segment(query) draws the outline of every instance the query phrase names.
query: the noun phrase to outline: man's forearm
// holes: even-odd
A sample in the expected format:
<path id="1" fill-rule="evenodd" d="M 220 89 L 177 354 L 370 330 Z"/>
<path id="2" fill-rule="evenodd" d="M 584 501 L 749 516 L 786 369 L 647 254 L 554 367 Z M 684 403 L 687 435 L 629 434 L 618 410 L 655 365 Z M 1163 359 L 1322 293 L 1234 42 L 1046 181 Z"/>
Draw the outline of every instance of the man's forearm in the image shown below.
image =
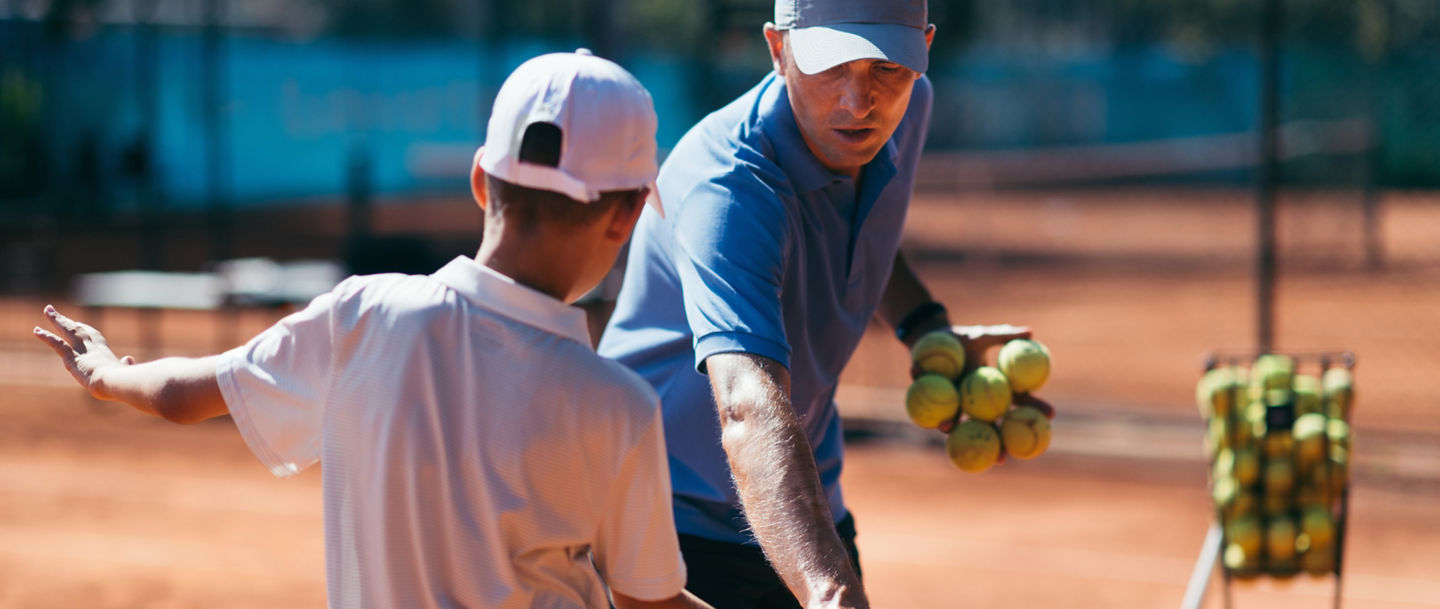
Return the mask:
<path id="1" fill-rule="evenodd" d="M 902 253 L 897 252 L 889 280 L 883 293 L 876 315 L 892 328 L 897 328 L 904 318 L 921 306 L 933 300 L 930 292 L 910 267 Z M 921 336 L 930 331 L 949 327 L 950 323 L 947 315 L 939 314 L 929 318 L 920 320 L 911 330 L 904 341 L 908 347 Z"/>
<path id="2" fill-rule="evenodd" d="M 808 441 L 793 412 L 789 398 L 788 375 L 778 363 L 736 354 L 728 357 L 748 358 L 735 366 L 714 361 L 709 362 L 722 424 L 722 441 L 749 524 L 774 568 L 805 607 L 867 607 L 862 587 L 837 532 Z"/>
<path id="3" fill-rule="evenodd" d="M 809 444 L 797 423 L 773 421 L 733 422 L 727 425 L 722 437 L 748 521 L 768 558 L 791 589 L 806 607 L 839 607 L 841 598 L 858 591 L 859 581 L 849 564 L 849 558 L 838 535 L 816 471 Z"/>

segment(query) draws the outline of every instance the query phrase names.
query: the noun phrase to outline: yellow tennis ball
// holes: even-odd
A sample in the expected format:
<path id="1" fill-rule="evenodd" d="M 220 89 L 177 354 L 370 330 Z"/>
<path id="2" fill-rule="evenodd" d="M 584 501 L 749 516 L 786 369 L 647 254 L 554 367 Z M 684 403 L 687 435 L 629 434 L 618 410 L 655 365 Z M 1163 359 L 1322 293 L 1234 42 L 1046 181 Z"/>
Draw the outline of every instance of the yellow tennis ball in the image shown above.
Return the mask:
<path id="1" fill-rule="evenodd" d="M 1213 418 L 1208 421 L 1204 442 L 1204 450 L 1207 457 L 1212 459 L 1218 454 L 1220 450 L 1229 448 L 1231 444 L 1229 441 L 1226 420 L 1222 418 Z"/>
<path id="2" fill-rule="evenodd" d="M 1049 445 L 1051 436 L 1051 423 L 1039 409 L 1029 406 L 1023 406 L 1006 412 L 1000 428 L 1001 439 L 1005 450 L 1008 454 L 1020 459 L 1031 459 L 1045 452 Z"/>
<path id="3" fill-rule="evenodd" d="M 1326 431 L 1326 435 L 1331 445 L 1346 449 L 1350 449 L 1350 427 L 1346 421 L 1334 418 L 1330 418 L 1327 422 Z"/>
<path id="4" fill-rule="evenodd" d="M 1333 572 L 1335 551 L 1333 546 L 1313 546 L 1300 557 L 1300 567 L 1309 574 L 1317 576 L 1322 576 Z"/>
<path id="5" fill-rule="evenodd" d="M 1322 375 L 1322 390 L 1330 409 L 1329 416 L 1338 419 L 1347 419 L 1354 399 L 1353 375 L 1350 370 L 1343 368 L 1330 368 Z"/>
<path id="6" fill-rule="evenodd" d="M 1241 485 L 1247 487 L 1251 486 L 1259 480 L 1260 474 L 1260 451 L 1253 446 L 1236 449 L 1234 463 L 1234 476 Z"/>
<path id="7" fill-rule="evenodd" d="M 1247 553 L 1240 544 L 1231 542 L 1227 545 L 1223 553 L 1223 562 L 1225 567 L 1235 575 L 1242 578 L 1253 577 L 1258 568 L 1258 556 L 1254 553 Z"/>
<path id="8" fill-rule="evenodd" d="M 1236 518 L 1229 523 L 1226 534 L 1230 542 L 1237 545 L 1249 556 L 1257 556 L 1262 543 L 1262 527 L 1259 518 L 1253 515 L 1247 515 Z"/>
<path id="9" fill-rule="evenodd" d="M 958 339 L 948 331 L 940 330 L 925 334 L 913 345 L 911 352 L 912 362 L 919 366 L 922 371 L 937 374 L 952 380 L 958 379 L 964 369 L 965 353 Z"/>
<path id="10" fill-rule="evenodd" d="M 1259 498 L 1255 493 L 1243 489 L 1236 491 L 1229 512 L 1226 516 L 1233 519 L 1248 516 L 1258 517 L 1260 511 Z"/>
<path id="11" fill-rule="evenodd" d="M 1328 547 L 1334 539 L 1334 519 L 1328 507 L 1320 505 L 1312 505 L 1304 508 L 1301 518 L 1301 531 L 1308 536 L 1313 547 Z"/>
<path id="12" fill-rule="evenodd" d="M 1232 513 L 1234 505 L 1239 489 L 1233 477 L 1226 475 L 1214 479 L 1211 489 L 1213 504 L 1217 512 L 1224 514 Z"/>
<path id="13" fill-rule="evenodd" d="M 1295 484 L 1295 468 L 1289 459 L 1276 459 L 1267 462 L 1263 473 L 1265 490 L 1269 495 L 1278 496 L 1286 496 L 1293 491 Z"/>
<path id="14" fill-rule="evenodd" d="M 1348 469 L 1349 465 L 1348 448 L 1332 446 L 1328 454 L 1329 466 L 1327 470 L 1329 478 L 1331 496 L 1338 497 L 1343 493 L 1348 483 L 1349 475 Z"/>
<path id="15" fill-rule="evenodd" d="M 1014 393 L 1024 393 L 1033 391 L 1041 387 L 1046 381 L 1050 373 L 1051 363 L 1049 351 L 1042 343 L 1029 339 L 1016 339 L 1008 342 L 1000 350 L 997 361 L 999 370 L 1006 376 Z"/>
<path id="16" fill-rule="evenodd" d="M 1265 547 L 1268 557 L 1275 560 L 1286 561 L 1294 558 L 1296 549 L 1296 540 L 1297 532 L 1294 520 L 1290 516 L 1272 516 L 1267 523 L 1265 541 Z"/>
<path id="17" fill-rule="evenodd" d="M 1001 371 L 993 367 L 983 366 L 972 371 L 961 379 L 960 386 L 961 409 L 966 414 L 975 419 L 992 423 L 1001 416 L 1011 403 L 1012 397 L 1009 381 Z"/>
<path id="18" fill-rule="evenodd" d="M 1262 393 L 1266 390 L 1291 390 L 1295 366 L 1294 359 L 1288 355 L 1278 354 L 1265 354 L 1257 357 L 1251 369 L 1251 381 L 1257 389 L 1256 393 Z"/>
<path id="19" fill-rule="evenodd" d="M 1328 421 L 1326 416 L 1317 412 L 1312 412 L 1297 417 L 1292 428 L 1294 443 L 1296 464 L 1301 472 L 1308 471 L 1316 464 L 1325 459 L 1327 438 L 1327 427 Z"/>
<path id="20" fill-rule="evenodd" d="M 917 377 L 907 390 L 905 405 L 908 416 L 915 424 L 925 428 L 936 428 L 944 421 L 954 418 L 959 411 L 959 395 L 953 383 L 947 378 L 938 374 L 926 373 Z"/>
<path id="21" fill-rule="evenodd" d="M 1296 374 L 1292 380 L 1295 414 L 1299 416 L 1311 413 L 1323 413 L 1321 380 L 1314 376 L 1306 374 Z"/>
<path id="22" fill-rule="evenodd" d="M 967 420 L 960 423 L 948 436 L 946 442 L 947 455 L 955 466 L 964 471 L 974 473 L 982 472 L 990 468 L 997 462 L 1000 452 L 1000 438 L 993 424 L 975 420 Z"/>

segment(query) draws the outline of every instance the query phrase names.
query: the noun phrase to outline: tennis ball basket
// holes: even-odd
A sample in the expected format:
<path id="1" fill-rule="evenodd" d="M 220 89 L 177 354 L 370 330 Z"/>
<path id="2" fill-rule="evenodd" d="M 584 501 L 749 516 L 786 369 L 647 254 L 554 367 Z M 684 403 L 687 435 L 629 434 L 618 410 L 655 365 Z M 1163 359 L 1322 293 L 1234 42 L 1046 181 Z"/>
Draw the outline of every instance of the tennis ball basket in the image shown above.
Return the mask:
<path id="1" fill-rule="evenodd" d="M 1302 576 L 1334 576 L 1334 607 L 1340 607 L 1342 565 L 1347 521 L 1352 439 L 1350 417 L 1354 400 L 1354 355 L 1349 352 L 1290 353 L 1269 352 L 1256 354 L 1211 354 L 1196 389 L 1197 404 L 1206 423 L 1204 446 L 1209 462 L 1209 489 L 1216 516 L 1187 591 L 1184 609 L 1198 608 L 1217 562 L 1223 576 L 1225 608 L 1233 605 L 1232 581 L 1269 577 L 1282 580 Z"/>

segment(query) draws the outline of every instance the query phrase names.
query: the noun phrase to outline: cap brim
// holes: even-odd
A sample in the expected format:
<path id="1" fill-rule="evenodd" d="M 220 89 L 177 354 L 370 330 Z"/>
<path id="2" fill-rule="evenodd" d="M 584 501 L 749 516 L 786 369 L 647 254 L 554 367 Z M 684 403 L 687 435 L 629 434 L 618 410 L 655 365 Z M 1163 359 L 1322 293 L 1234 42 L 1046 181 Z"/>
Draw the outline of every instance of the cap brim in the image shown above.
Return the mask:
<path id="1" fill-rule="evenodd" d="M 896 24 L 841 23 L 822 26 L 815 26 L 790 30 L 789 39 L 797 67 L 805 74 L 816 74 L 847 62 L 864 59 L 888 60 L 920 73 L 928 70 L 928 51 L 923 30 Z"/>

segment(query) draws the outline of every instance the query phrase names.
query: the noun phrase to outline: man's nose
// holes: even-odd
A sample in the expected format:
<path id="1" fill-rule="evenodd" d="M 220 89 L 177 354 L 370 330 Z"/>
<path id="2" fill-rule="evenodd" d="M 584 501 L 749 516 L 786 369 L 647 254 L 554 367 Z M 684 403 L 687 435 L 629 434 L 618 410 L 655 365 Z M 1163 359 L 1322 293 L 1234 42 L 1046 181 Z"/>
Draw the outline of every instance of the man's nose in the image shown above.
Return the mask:
<path id="1" fill-rule="evenodd" d="M 869 115 L 875 106 L 875 88 L 868 75 L 852 73 L 842 84 L 839 101 L 839 106 L 856 118 L 863 118 Z"/>

